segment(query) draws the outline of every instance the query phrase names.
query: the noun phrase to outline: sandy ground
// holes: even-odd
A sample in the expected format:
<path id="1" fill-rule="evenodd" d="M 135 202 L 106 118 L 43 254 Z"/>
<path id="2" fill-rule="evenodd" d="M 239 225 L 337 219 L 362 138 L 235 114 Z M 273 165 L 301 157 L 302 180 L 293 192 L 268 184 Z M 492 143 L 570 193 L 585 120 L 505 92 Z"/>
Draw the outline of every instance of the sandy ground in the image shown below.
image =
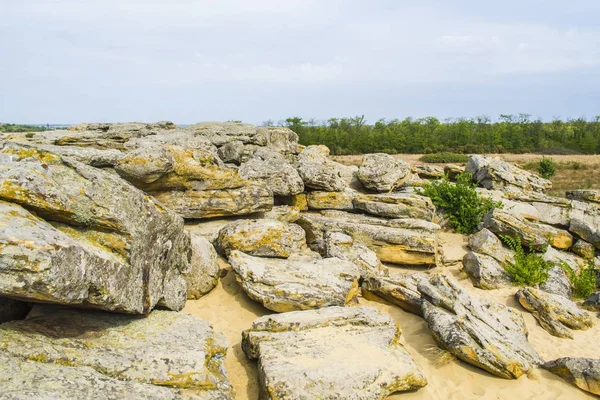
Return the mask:
<path id="1" fill-rule="evenodd" d="M 426 324 L 422 319 L 384 301 L 371 301 L 361 298 L 360 305 L 374 305 L 395 319 L 403 331 L 403 344 L 427 377 L 429 384 L 419 391 L 392 395 L 389 399 L 417 400 L 444 399 L 508 399 L 512 400 L 529 399 L 543 400 L 558 399 L 596 399 L 591 395 L 587 394 L 547 371 L 538 370 L 517 380 L 507 380 L 495 377 L 484 371 L 460 361 L 453 361 L 443 366 L 437 366 L 435 360 L 436 346 Z M 221 260 L 222 268 L 228 272 L 215 289 L 203 298 L 188 302 L 184 311 L 210 321 L 216 329 L 226 336 L 230 345 L 225 364 L 231 381 L 237 392 L 237 399 L 258 400 L 258 388 L 256 363 L 248 360 L 241 349 L 241 331 L 249 328 L 256 317 L 273 313 L 248 298 L 235 281 L 234 274 L 225 262 Z M 461 284 L 476 296 L 489 298 L 522 311 L 530 334 L 529 338 L 534 347 L 544 359 L 549 360 L 566 356 L 600 358 L 600 321 L 588 331 L 574 331 L 575 340 L 563 339 L 552 336 L 540 327 L 532 315 L 521 308 L 514 299 L 515 288 L 487 291 L 474 288 L 468 279 L 462 279 Z M 466 251 L 465 238 L 458 234 L 442 233 L 440 238 L 446 260 L 459 260 Z M 437 269 L 461 280 L 458 264 Z"/>

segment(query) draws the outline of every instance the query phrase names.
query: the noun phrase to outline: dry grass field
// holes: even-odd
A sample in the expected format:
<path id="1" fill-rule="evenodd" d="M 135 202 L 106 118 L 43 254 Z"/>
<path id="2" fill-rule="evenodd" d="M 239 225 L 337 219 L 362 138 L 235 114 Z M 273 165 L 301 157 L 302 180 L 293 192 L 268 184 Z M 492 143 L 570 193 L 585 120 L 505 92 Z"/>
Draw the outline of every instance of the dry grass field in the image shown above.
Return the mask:
<path id="1" fill-rule="evenodd" d="M 564 196 L 566 191 L 576 189 L 600 189 L 600 155 L 551 155 L 553 156 L 545 156 L 554 160 L 557 165 L 556 175 L 551 180 L 553 184 L 553 189 L 548 193 L 558 196 Z M 536 163 L 540 161 L 544 156 L 536 154 L 492 154 L 489 156 L 499 157 L 535 173 Z M 362 163 L 363 155 L 353 155 L 351 156 L 334 156 L 333 159 L 345 165 L 355 165 L 359 166 Z M 418 159 L 423 155 L 419 154 L 398 154 L 394 156 L 412 164 L 424 164 Z"/>

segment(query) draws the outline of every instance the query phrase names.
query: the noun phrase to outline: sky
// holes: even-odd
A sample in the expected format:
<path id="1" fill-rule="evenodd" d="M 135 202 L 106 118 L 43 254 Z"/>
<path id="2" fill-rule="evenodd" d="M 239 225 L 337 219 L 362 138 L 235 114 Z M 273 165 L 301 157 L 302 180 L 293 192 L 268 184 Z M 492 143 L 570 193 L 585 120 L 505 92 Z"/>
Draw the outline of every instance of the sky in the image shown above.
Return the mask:
<path id="1" fill-rule="evenodd" d="M 583 0 L 227 0 L 0 0 L 0 122 L 25 123 L 64 123 L 169 120 L 181 124 L 209 121 L 238 120 L 258 124 L 270 119 L 276 121 L 295 116 L 320 119 L 364 115 L 369 120 L 433 116 L 441 119 L 525 113 L 544 120 L 600 116 L 600 0 Z"/>

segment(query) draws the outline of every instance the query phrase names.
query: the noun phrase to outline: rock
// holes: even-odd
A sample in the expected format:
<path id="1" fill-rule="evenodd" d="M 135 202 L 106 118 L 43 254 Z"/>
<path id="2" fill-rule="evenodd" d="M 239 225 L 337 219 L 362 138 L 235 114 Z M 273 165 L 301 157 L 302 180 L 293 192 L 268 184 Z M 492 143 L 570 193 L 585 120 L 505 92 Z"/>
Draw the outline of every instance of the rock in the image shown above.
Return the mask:
<path id="1" fill-rule="evenodd" d="M 427 266 L 436 265 L 438 253 L 437 237 L 434 232 L 422 230 L 412 230 L 394 227 L 397 222 L 403 220 L 383 220 L 375 218 L 366 218 L 346 213 L 339 212 L 339 214 L 329 214 L 330 216 L 314 214 L 305 214 L 297 222 L 307 232 L 307 241 L 313 250 L 318 251 L 323 254 L 325 246 L 325 233 L 329 231 L 334 232 L 341 232 L 351 236 L 356 240 L 362 242 L 375 252 L 381 261 L 404 265 L 410 265 Z"/>
<path id="2" fill-rule="evenodd" d="M 493 233 L 487 229 L 484 228 L 469 238 L 469 248 L 474 252 L 492 257 L 501 264 L 508 262 L 514 262 L 514 253 L 508 248 L 504 247 L 500 239 Z"/>
<path id="3" fill-rule="evenodd" d="M 30 311 L 32 307 L 32 304 L 20 301 L 7 298 L 0 298 L 0 324 L 10 321 L 15 320 L 20 320 L 24 319 Z"/>
<path id="4" fill-rule="evenodd" d="M 4 323 L 0 327 L 0 357 L 8 358 L 14 369 L 0 368 L 0 379 L 4 392 L 11 386 L 18 398 L 31 398 L 31 391 L 36 391 L 41 398 L 57 398 L 52 396 L 61 388 L 72 395 L 58 398 L 82 398 L 81 393 L 99 393 L 101 397 L 118 399 L 117 394 L 122 393 L 139 395 L 148 394 L 155 398 L 162 394 L 167 398 L 183 398 L 182 389 L 191 390 L 191 398 L 208 399 L 232 399 L 234 394 L 224 368 L 224 361 L 227 345 L 224 335 L 214 331 L 208 322 L 187 314 L 164 311 L 154 311 L 145 317 L 122 315 L 38 305 L 32 311 L 27 320 Z M 119 389 L 112 396 L 109 388 Z M 37 376 L 31 382 L 25 376 Z"/>
<path id="5" fill-rule="evenodd" d="M 203 236 L 191 234 L 191 249 L 192 253 L 190 265 L 190 272 L 186 274 L 187 290 L 187 299 L 198 299 L 212 290 L 218 283 L 220 268 L 218 262 L 218 256 L 212 244 Z"/>
<path id="6" fill-rule="evenodd" d="M 362 285 L 363 295 L 368 293 L 384 299 L 408 312 L 417 315 L 422 316 L 422 306 L 421 295 L 417 287 L 419 282 L 428 278 L 423 274 L 417 273 L 410 274 L 406 273 L 394 273 L 389 276 L 372 276 L 364 280 Z"/>
<path id="7" fill-rule="evenodd" d="M 189 238 L 183 228 L 183 219 L 164 208 L 153 199 L 113 174 L 41 150 L 15 145 L 5 145 L 0 151 L 0 201 L 0 258 L 0 295 L 27 300 L 74 305 L 130 313 L 147 313 L 157 305 L 178 311 L 183 308 L 186 298 L 186 283 L 183 275 L 189 268 Z"/>
<path id="8" fill-rule="evenodd" d="M 397 159 L 390 155 L 382 153 L 366 154 L 363 159 L 363 162 L 358 171 L 358 177 L 361 182 L 367 189 L 379 192 L 388 192 L 399 186 L 404 178 L 410 173 L 410 165 L 401 160 Z"/>
<path id="9" fill-rule="evenodd" d="M 49 145 L 33 145 L 35 148 L 73 159 L 82 163 L 99 168 L 107 167 L 111 167 L 117 163 L 125 155 L 122 152 L 114 149 L 99 149 L 88 147 L 62 146 Z"/>
<path id="10" fill-rule="evenodd" d="M 300 211 L 308 211 L 307 193 L 299 193 L 299 194 L 283 197 L 277 197 L 282 203 L 296 208 Z"/>
<path id="11" fill-rule="evenodd" d="M 383 266 L 376 254 L 361 242 L 355 240 L 350 236 L 340 232 L 326 232 L 324 237 L 325 243 L 325 257 L 329 258 L 334 257 L 351 262 L 360 268 L 361 277 L 364 279 L 371 276 L 379 276 L 388 274 L 387 268 Z"/>
<path id="12" fill-rule="evenodd" d="M 580 358 L 564 357 L 546 363 L 541 367 L 559 376 L 583 390 L 596 395 L 600 395 L 600 359 Z"/>
<path id="13" fill-rule="evenodd" d="M 497 260 L 490 256 L 477 253 L 470 251 L 464 256 L 463 261 L 464 269 L 471 279 L 476 287 L 489 290 L 493 289 L 497 289 L 511 284 L 512 278 L 501 265 Z"/>
<path id="14" fill-rule="evenodd" d="M 249 155 L 245 145 L 240 141 L 232 141 L 221 146 L 218 150 L 218 155 L 221 160 L 226 163 L 232 163 L 236 165 L 240 165 L 244 159 L 249 157 Z"/>
<path id="15" fill-rule="evenodd" d="M 595 249 L 593 245 L 581 239 L 577 239 L 573 245 L 570 250 L 576 254 L 586 259 L 594 258 L 595 254 Z"/>
<path id="16" fill-rule="evenodd" d="M 316 190 L 329 191 L 342 191 L 346 186 L 339 169 L 338 164 L 327 159 L 330 150 L 324 146 L 320 145 L 318 146 L 309 146 L 300 153 L 297 159 L 297 169 L 300 176 L 304 182 L 305 186 Z"/>
<path id="17" fill-rule="evenodd" d="M 551 188 L 552 184 L 550 181 L 528 172 L 498 158 L 494 158 L 477 155 L 470 155 L 466 167 L 466 171 L 472 174 L 477 182 L 483 187 L 487 189 L 518 188 L 527 191 L 543 192 Z"/>
<path id="18" fill-rule="evenodd" d="M 528 332 L 522 315 L 510 307 L 484 299 L 479 299 L 470 295 L 453 279 L 444 275 L 434 275 L 426 282 L 419 282 L 418 289 L 422 295 L 422 308 L 424 317 L 438 345 L 447 350 L 462 360 L 481 368 L 497 376 L 508 379 L 516 379 L 543 362 L 527 339 Z"/>
<path id="19" fill-rule="evenodd" d="M 264 137 L 266 147 L 271 150 L 284 154 L 298 154 L 298 135 L 290 129 L 286 127 L 257 127 L 257 135 L 260 137 Z"/>
<path id="20" fill-rule="evenodd" d="M 364 195 L 359 196 L 354 199 L 354 207 L 370 214 L 382 217 L 397 218 L 412 218 L 432 221 L 435 213 L 435 208 L 431 200 L 427 197 L 412 193 L 395 193 L 391 194 L 386 194 Z"/>
<path id="21" fill-rule="evenodd" d="M 580 310 L 574 302 L 562 296 L 545 292 L 534 288 L 526 287 L 518 291 L 514 296 L 525 309 L 533 314 L 543 328 L 554 336 L 573 339 L 573 335 L 570 329 L 586 330 L 593 326 L 592 318 L 584 311 Z"/>
<path id="22" fill-rule="evenodd" d="M 359 194 L 352 189 L 347 188 L 342 191 L 338 192 L 312 191 L 307 194 L 308 209 L 324 210 L 322 209 L 343 210 L 350 211 L 354 209 L 353 202 L 354 198 Z"/>
<path id="23" fill-rule="evenodd" d="M 301 251 L 307 247 L 304 230 L 299 225 L 274 220 L 264 219 L 259 220 L 239 220 L 232 222 L 224 227 L 219 233 L 216 246 L 222 253 L 228 255 L 234 250 L 239 250 L 245 253 L 258 256 L 287 258 L 292 254 Z"/>
<path id="24" fill-rule="evenodd" d="M 265 308 L 278 312 L 283 312 L 312 309 L 333 306 L 343 306 L 354 298 L 358 291 L 358 280 L 360 276 L 357 266 L 350 262 L 335 258 L 316 259 L 312 257 L 296 255 L 286 260 L 254 257 L 233 249 L 229 257 L 229 261 L 236 274 L 236 279 L 240 285 L 250 298 L 261 303 Z"/>
<path id="25" fill-rule="evenodd" d="M 250 329 L 243 332 L 242 347 L 248 358 L 259 361 L 259 378 L 263 399 L 354 399 L 359 400 L 383 399 L 393 392 L 417 389 L 426 385 L 426 380 L 411 357 L 399 342 L 401 332 L 392 318 L 379 312 L 373 307 L 331 307 L 323 309 L 265 316 L 255 320 Z"/>
<path id="26" fill-rule="evenodd" d="M 299 218 L 301 214 L 299 209 L 293 206 L 281 205 L 283 206 L 274 206 L 270 211 L 263 213 L 263 218 L 285 222 L 293 223 Z"/>
<path id="27" fill-rule="evenodd" d="M 347 212 L 336 210 L 323 210 L 319 213 L 328 218 L 351 219 L 353 222 L 366 224 L 414 230 L 426 232 L 438 232 L 441 228 L 438 224 L 420 219 L 410 218 L 399 218 L 395 219 L 383 218 L 361 214 L 354 214 Z"/>
<path id="28" fill-rule="evenodd" d="M 537 251 L 544 251 L 548 244 L 548 240 L 544 232 L 521 217 L 516 216 L 499 209 L 494 208 L 484 216 L 483 227 L 498 235 L 505 235 L 514 238 L 520 238 L 522 244 Z"/>
<path id="29" fill-rule="evenodd" d="M 413 172 L 417 174 L 419 178 L 426 179 L 440 179 L 444 177 L 445 173 L 444 168 L 440 166 L 434 165 L 418 164 L 420 165 L 413 165 L 412 168 Z"/>
<path id="30" fill-rule="evenodd" d="M 531 222 L 530 224 L 533 228 L 538 230 L 548 241 L 550 245 L 558 249 L 565 250 L 569 249 L 573 243 L 573 238 L 571 234 L 564 230 L 547 225 L 538 223 Z"/>
<path id="31" fill-rule="evenodd" d="M 596 292 L 592 294 L 583 302 L 582 307 L 588 310 L 593 311 L 600 311 L 600 292 Z"/>
<path id="32" fill-rule="evenodd" d="M 354 165 L 348 165 L 338 164 L 337 166 L 340 173 L 341 177 L 345 183 L 348 188 L 361 192 L 365 192 L 365 188 L 361 182 L 358 177 L 358 172 L 359 168 Z"/>
<path id="33" fill-rule="evenodd" d="M 230 218 L 217 218 L 213 219 L 192 221 L 186 221 L 185 229 L 190 235 L 194 235 L 201 236 L 205 238 L 214 246 L 216 245 L 219 233 L 222 228 L 234 221 L 234 219 Z M 242 216 L 241 219 L 245 219 Z"/>
<path id="34" fill-rule="evenodd" d="M 572 289 L 570 280 L 563 268 L 560 266 L 554 266 L 548 270 L 548 276 L 547 280 L 543 283 L 538 286 L 542 291 L 553 294 L 558 295 L 570 300 L 572 296 Z"/>
<path id="35" fill-rule="evenodd" d="M 566 197 L 569 199 L 576 200 L 584 202 L 588 202 L 599 207 L 600 207 L 600 190 L 579 189 L 577 190 L 566 191 Z"/>
<path id="36" fill-rule="evenodd" d="M 294 167 L 288 163 L 282 155 L 263 149 L 258 149 L 254 154 L 251 159 L 241 165 L 238 172 L 241 177 L 252 181 L 258 181 L 263 183 L 272 191 L 274 195 L 285 196 L 297 194 L 304 191 L 304 185 L 300 176 Z"/>
<path id="37" fill-rule="evenodd" d="M 577 235 L 582 239 L 590 243 L 600 250 L 600 231 L 598 227 L 584 220 L 580 219 L 572 219 L 570 223 L 569 231 Z"/>
<path id="38" fill-rule="evenodd" d="M 460 165 L 452 164 L 446 164 L 444 167 L 444 172 L 450 181 L 455 181 L 457 176 L 465 172 L 465 167 Z"/>

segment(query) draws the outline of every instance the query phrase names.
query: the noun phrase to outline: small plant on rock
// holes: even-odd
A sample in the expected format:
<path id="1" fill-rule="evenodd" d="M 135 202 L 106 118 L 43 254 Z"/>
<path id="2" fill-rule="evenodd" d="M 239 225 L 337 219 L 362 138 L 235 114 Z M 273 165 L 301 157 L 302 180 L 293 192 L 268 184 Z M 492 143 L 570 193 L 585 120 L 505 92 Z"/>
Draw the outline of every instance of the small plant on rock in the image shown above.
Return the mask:
<path id="1" fill-rule="evenodd" d="M 514 251 L 514 263 L 510 262 L 505 263 L 504 268 L 511 276 L 515 284 L 521 285 L 534 286 L 545 282 L 549 276 L 548 272 L 553 265 L 549 262 L 544 260 L 542 256 L 532 250 L 526 251 L 522 246 L 520 237 L 514 237 L 503 235 L 499 236 L 505 244 Z"/>
<path id="2" fill-rule="evenodd" d="M 472 175 L 468 173 L 457 174 L 456 184 L 449 182 L 446 176 L 442 181 L 435 181 L 425 184 L 420 193 L 432 199 L 433 204 L 442 209 L 446 216 L 448 217 L 449 223 L 458 233 L 469 234 L 476 232 L 479 224 L 482 220 L 484 215 L 492 209 L 501 207 L 501 204 L 496 203 L 489 199 L 481 198 L 475 189 L 476 185 L 472 181 Z"/>
<path id="3" fill-rule="evenodd" d="M 546 158 L 544 157 L 540 162 L 538 169 L 538 171 L 543 178 L 548 179 L 549 179 L 555 175 L 556 171 L 556 165 L 554 161 L 550 158 Z"/>
<path id="4" fill-rule="evenodd" d="M 596 267 L 593 259 L 589 259 L 586 266 L 580 270 L 578 275 L 566 262 L 562 261 L 560 265 L 567 274 L 572 285 L 573 289 L 573 297 L 578 298 L 586 298 L 596 290 L 597 283 L 596 272 Z"/>

